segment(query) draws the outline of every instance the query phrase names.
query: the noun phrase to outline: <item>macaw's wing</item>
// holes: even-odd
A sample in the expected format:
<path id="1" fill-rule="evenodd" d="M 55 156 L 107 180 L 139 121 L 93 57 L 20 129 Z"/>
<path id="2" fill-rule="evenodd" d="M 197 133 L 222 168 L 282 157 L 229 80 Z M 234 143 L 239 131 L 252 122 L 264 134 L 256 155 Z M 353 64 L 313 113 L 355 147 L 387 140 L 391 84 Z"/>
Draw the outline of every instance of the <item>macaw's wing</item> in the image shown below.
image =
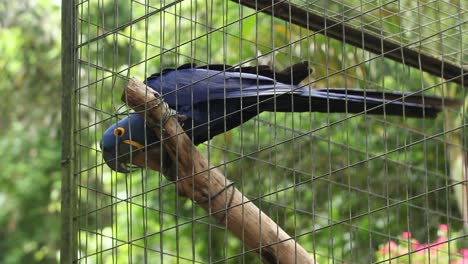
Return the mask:
<path id="1" fill-rule="evenodd" d="M 147 85 L 162 95 L 167 103 L 172 107 L 192 105 L 202 102 L 225 99 L 258 96 L 278 95 L 286 93 L 294 93 L 296 86 L 288 84 L 280 83 L 271 78 L 255 74 L 249 73 L 226 71 L 219 71 L 196 68 L 184 68 L 165 72 L 162 74 L 149 77 L 146 81 Z"/>

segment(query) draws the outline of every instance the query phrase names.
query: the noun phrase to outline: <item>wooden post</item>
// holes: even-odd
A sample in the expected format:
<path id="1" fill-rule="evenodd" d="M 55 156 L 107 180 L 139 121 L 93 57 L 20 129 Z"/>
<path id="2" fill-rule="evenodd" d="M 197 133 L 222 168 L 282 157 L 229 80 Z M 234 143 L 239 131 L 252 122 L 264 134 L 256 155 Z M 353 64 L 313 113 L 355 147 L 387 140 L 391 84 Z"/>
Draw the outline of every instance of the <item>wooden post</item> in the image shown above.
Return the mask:
<path id="1" fill-rule="evenodd" d="M 229 230 L 245 243 L 250 249 L 255 249 L 265 263 L 316 263 L 313 257 L 254 204 L 247 199 L 217 168 L 210 168 L 208 160 L 196 149 L 175 118 L 170 117 L 170 108 L 160 100 L 159 94 L 142 83 L 132 78 L 127 85 L 122 98 L 132 108 L 137 111 L 147 110 L 147 123 L 153 127 L 156 135 L 161 138 L 164 150 L 173 162 L 173 166 L 166 173 L 168 178 L 176 183 L 179 195 L 188 197 L 205 209 L 220 222 L 225 224 Z M 151 168 L 159 170 L 160 166 L 156 165 L 160 162 L 159 157 L 148 156 L 147 160 Z M 166 122 L 162 123 L 164 130 L 158 127 L 162 120 Z"/>

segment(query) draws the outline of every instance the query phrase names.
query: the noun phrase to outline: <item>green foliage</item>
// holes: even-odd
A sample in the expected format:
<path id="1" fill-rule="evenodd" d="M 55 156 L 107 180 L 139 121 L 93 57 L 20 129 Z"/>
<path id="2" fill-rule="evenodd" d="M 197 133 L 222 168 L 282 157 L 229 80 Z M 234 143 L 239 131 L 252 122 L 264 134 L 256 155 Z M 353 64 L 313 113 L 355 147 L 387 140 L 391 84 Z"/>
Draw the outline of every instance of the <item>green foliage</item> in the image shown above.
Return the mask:
<path id="1" fill-rule="evenodd" d="M 60 6 L 45 1 L 29 2 L 0 1 L 0 80 L 0 90 L 3 99 L 0 105 L 0 127 L 3 133 L 0 139 L 0 146 L 3 151 L 2 159 L 0 159 L 0 205 L 3 209 L 0 213 L 0 263 L 55 263 L 58 259 L 59 236 L 60 184 L 60 154 L 59 123 L 60 105 L 56 101 L 61 95 L 60 78 Z"/>

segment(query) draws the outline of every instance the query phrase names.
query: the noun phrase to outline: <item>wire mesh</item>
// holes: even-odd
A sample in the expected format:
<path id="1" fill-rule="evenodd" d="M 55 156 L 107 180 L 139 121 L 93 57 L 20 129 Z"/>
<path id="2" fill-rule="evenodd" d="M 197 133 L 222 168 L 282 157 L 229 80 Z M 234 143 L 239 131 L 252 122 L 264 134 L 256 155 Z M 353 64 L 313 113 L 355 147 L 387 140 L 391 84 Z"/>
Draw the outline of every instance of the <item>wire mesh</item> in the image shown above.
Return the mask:
<path id="1" fill-rule="evenodd" d="M 418 1 L 406 2 L 390 0 L 391 1 L 358 1 L 354 2 L 342 1 L 291 1 L 295 6 L 330 18 L 381 37 L 382 39 L 398 43 L 402 46 L 416 49 L 421 52 L 458 65 L 467 59 L 467 52 L 460 45 L 463 40 L 462 30 L 466 29 L 466 6 L 461 2 L 438 1 Z"/>
<path id="2" fill-rule="evenodd" d="M 300 85 L 311 88 L 353 88 L 414 93 L 459 99 L 462 105 L 447 108 L 434 119 L 370 114 L 364 111 L 359 113 L 334 113 L 262 111 L 260 102 L 254 106 L 260 115 L 197 146 L 213 167 L 219 168 L 234 185 L 303 247 L 320 263 L 384 263 L 394 260 L 404 263 L 463 263 L 468 259 L 461 248 L 468 248 L 468 190 L 465 100 L 468 17 L 466 2 L 460 1 L 268 1 L 267 5 L 285 5 L 283 9 L 264 8 L 265 1 L 251 2 L 247 8 L 242 1 L 149 1 L 86 0 L 75 2 L 74 28 L 76 32 L 76 82 L 73 95 L 76 108 L 73 134 L 76 202 L 73 219 L 77 252 L 74 261 L 80 263 L 215 263 L 224 262 L 257 263 L 261 261 L 255 249 L 249 248 L 195 203 L 179 196 L 175 184 L 158 172 L 139 168 L 130 173 L 116 173 L 105 164 L 99 144 L 106 129 L 132 112 L 120 99 L 128 78 L 135 77 L 142 81 L 154 73 L 188 63 L 200 65 L 225 64 L 233 67 L 267 65 L 278 71 L 305 60 L 314 71 Z M 319 31 L 306 17 L 294 17 L 293 8 L 323 16 L 325 21 L 338 21 L 332 28 L 341 28 L 340 36 L 328 25 Z M 418 65 L 406 64 L 403 47 L 418 53 L 416 60 L 427 56 L 441 62 L 432 72 L 420 59 Z M 401 61 L 386 57 L 385 40 L 401 47 Z M 345 26 L 362 32 L 361 46 L 348 41 Z M 368 51 L 364 32 L 382 40 L 375 45 L 379 52 Z M 442 79 L 445 65 L 458 69 L 455 77 Z M 224 121 L 226 126 L 233 120 L 226 114 Z"/>

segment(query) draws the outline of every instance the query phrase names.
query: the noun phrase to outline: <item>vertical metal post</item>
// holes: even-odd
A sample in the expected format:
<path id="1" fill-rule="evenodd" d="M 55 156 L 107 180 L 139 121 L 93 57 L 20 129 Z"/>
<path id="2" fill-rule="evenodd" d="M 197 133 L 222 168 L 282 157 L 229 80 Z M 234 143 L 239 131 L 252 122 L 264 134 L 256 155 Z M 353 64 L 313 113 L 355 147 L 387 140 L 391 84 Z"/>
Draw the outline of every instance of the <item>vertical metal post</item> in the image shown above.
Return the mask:
<path id="1" fill-rule="evenodd" d="M 72 263 L 76 258 L 77 247 L 76 249 L 76 235 L 73 218 L 75 213 L 76 203 L 76 194 L 74 180 L 74 129 L 75 107 L 74 92 L 76 71 L 75 62 L 75 9 L 73 0 L 64 0 L 62 3 L 62 37 L 61 50 L 62 60 L 61 64 L 62 68 L 62 124 L 61 128 L 62 132 L 62 176 L 61 199 L 61 236 L 60 263 Z"/>

